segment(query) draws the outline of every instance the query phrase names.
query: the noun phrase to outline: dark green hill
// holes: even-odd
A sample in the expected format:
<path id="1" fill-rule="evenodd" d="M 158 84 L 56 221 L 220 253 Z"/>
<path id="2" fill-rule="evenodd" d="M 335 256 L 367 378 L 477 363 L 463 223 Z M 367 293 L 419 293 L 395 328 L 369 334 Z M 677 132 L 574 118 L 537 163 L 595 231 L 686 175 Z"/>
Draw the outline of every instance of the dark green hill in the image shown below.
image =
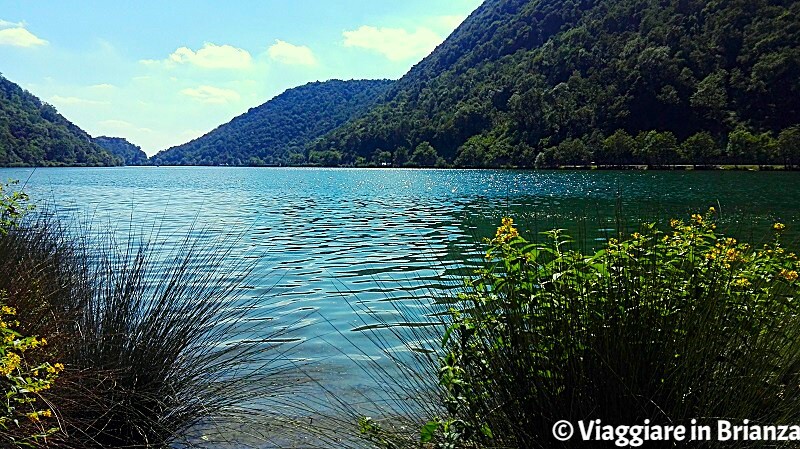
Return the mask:
<path id="1" fill-rule="evenodd" d="M 388 90 L 385 100 L 361 117 L 319 139 L 310 149 L 320 152 L 334 150 L 344 153 L 344 161 L 358 156 L 387 159 L 387 150 L 398 164 L 426 141 L 442 156 L 461 165 L 532 165 L 540 152 L 540 162 L 585 163 L 591 160 L 608 163 L 740 162 L 761 163 L 786 161 L 789 146 L 778 144 L 778 133 L 800 122 L 800 2 L 781 0 L 487 0 L 445 42 Z M 796 127 L 783 140 L 798 139 Z"/>
<path id="2" fill-rule="evenodd" d="M 122 161 L 92 142 L 91 137 L 85 132 L 59 114 L 54 107 L 43 102 L 14 83 L 0 76 L 0 166 L 83 166 L 118 165 Z"/>
<path id="3" fill-rule="evenodd" d="M 358 80 L 348 81 L 332 80 L 324 82 L 314 82 L 286 91 L 262 105 L 252 109 L 201 137 L 185 144 L 162 151 L 151 158 L 153 163 L 164 165 L 273 165 L 301 164 L 306 161 L 305 147 L 310 141 L 341 125 L 364 111 L 373 104 L 392 82 L 387 80 Z"/>
<path id="4" fill-rule="evenodd" d="M 124 165 L 148 165 L 148 156 L 142 151 L 140 147 L 131 143 L 125 139 L 116 137 L 99 136 L 92 139 L 94 142 L 111 153 L 123 159 Z"/>

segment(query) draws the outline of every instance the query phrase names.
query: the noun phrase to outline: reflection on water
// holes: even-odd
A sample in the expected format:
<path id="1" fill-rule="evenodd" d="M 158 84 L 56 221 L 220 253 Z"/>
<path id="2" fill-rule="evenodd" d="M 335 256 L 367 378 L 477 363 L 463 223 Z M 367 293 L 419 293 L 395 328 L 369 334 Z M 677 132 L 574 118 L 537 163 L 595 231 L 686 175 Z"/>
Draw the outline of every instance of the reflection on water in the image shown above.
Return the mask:
<path id="1" fill-rule="evenodd" d="M 0 177 L 20 179 L 36 202 L 45 203 L 62 215 L 86 223 L 95 233 L 111 231 L 122 238 L 133 232 L 170 248 L 187 237 L 210 243 L 227 236 L 234 258 L 251 258 L 255 265 L 251 286 L 254 294 L 282 307 L 286 316 L 264 321 L 264 327 L 299 320 L 305 325 L 294 337 L 302 340 L 298 357 L 317 361 L 315 372 L 322 373 L 330 389 L 370 388 L 370 380 L 352 368 L 351 359 L 379 360 L 382 356 L 362 335 L 351 330 L 375 322 L 366 310 L 390 322 L 402 320 L 392 302 L 441 295 L 480 259 L 480 238 L 490 236 L 502 216 L 512 215 L 529 237 L 552 227 L 566 228 L 588 246 L 596 245 L 614 228 L 617 218 L 631 226 L 637 222 L 685 215 L 715 206 L 721 213 L 722 228 L 743 238 L 761 233 L 775 221 L 800 224 L 800 173 L 547 171 L 339 169 L 217 168 L 141 168 L 1 169 Z M 797 230 L 790 226 L 790 237 L 797 238 Z M 407 313 L 417 313 L 411 301 Z"/>

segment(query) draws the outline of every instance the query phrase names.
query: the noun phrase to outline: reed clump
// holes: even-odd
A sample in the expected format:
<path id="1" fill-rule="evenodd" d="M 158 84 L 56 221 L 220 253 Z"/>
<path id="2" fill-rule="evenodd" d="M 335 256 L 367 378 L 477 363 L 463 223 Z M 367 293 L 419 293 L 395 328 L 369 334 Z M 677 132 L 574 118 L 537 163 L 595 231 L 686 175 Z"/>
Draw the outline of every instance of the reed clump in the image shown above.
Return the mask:
<path id="1" fill-rule="evenodd" d="M 85 230 L 69 229 L 45 213 L 9 217 L 0 234 L 0 301 L 14 313 L 16 335 L 43 340 L 48 343 L 25 353 L 17 368 L 0 379 L 0 387 L 11 390 L 14 377 L 38 369 L 41 378 L 50 380 L 46 388 L 24 393 L 35 400 L 19 413 L 41 412 L 33 419 L 11 414 L 0 434 L 8 444 L 62 448 L 141 448 L 200 447 L 216 439 L 234 438 L 239 431 L 226 432 L 219 426 L 241 427 L 247 420 L 264 419 L 289 388 L 299 388 L 297 372 L 288 355 L 290 338 L 275 338 L 286 333 L 288 326 L 263 326 L 276 313 L 246 284 L 251 278 L 252 263 L 229 254 L 234 242 L 202 243 L 189 238 L 171 249 L 131 237 L 120 245 L 111 238 L 94 238 Z M 17 205 L 25 198 L 14 197 Z"/>

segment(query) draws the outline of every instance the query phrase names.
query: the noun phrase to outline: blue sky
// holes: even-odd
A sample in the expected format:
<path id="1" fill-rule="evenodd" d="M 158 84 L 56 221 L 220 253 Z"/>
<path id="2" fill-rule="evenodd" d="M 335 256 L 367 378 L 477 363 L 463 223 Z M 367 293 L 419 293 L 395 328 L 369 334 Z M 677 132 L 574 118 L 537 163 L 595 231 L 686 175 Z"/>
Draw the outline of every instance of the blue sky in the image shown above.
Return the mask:
<path id="1" fill-rule="evenodd" d="M 442 41 L 482 2 L 478 0 L 351 0 L 151 1 L 128 2 L 0 0 L 0 74 L 57 107 L 60 113 L 91 134 L 125 137 L 150 154 L 199 136 L 290 88 L 312 81 L 332 79 L 398 78 Z"/>

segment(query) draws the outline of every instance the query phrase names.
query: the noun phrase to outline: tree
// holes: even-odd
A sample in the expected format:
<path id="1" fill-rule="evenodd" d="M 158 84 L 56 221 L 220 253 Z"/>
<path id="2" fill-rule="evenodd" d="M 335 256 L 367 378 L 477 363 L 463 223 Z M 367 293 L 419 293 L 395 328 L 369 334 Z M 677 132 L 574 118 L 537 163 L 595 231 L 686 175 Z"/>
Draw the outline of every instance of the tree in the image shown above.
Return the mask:
<path id="1" fill-rule="evenodd" d="M 618 129 L 615 133 L 603 140 L 602 145 L 602 162 L 608 163 L 612 165 L 619 165 L 630 162 L 636 147 L 636 143 L 634 138 L 624 130 Z"/>
<path id="2" fill-rule="evenodd" d="M 409 159 L 409 152 L 407 148 L 403 146 L 396 148 L 394 153 L 393 162 L 393 166 L 400 167 L 405 166 Z"/>
<path id="3" fill-rule="evenodd" d="M 459 148 L 454 164 L 459 167 L 475 168 L 486 167 L 484 149 L 481 140 L 479 136 L 474 136 L 469 139 Z"/>
<path id="4" fill-rule="evenodd" d="M 754 163 L 760 165 L 765 165 L 775 158 L 778 151 L 778 145 L 774 138 L 768 133 L 754 134 L 747 130 L 740 127 L 729 133 L 727 149 L 728 154 L 736 164 Z"/>
<path id="5" fill-rule="evenodd" d="M 374 151 L 371 159 L 372 163 L 377 166 L 384 166 L 392 164 L 392 152 L 382 150 L 379 148 Z"/>
<path id="6" fill-rule="evenodd" d="M 324 151 L 312 151 L 309 156 L 309 161 L 313 164 L 321 165 L 325 167 L 335 167 L 340 165 L 342 161 L 342 152 L 335 150 L 328 150 Z"/>
<path id="7" fill-rule="evenodd" d="M 718 122 L 722 120 L 724 115 L 723 112 L 728 103 L 728 98 L 725 86 L 725 75 L 724 71 L 718 71 L 709 75 L 699 83 L 695 92 L 690 98 L 690 103 L 692 107 L 702 110 L 706 116 Z"/>
<path id="8" fill-rule="evenodd" d="M 636 154 L 642 158 L 648 166 L 663 166 L 675 160 L 677 153 L 677 140 L 674 134 L 669 131 L 660 132 L 653 130 L 645 132 L 641 132 L 637 137 L 637 150 Z"/>
<path id="9" fill-rule="evenodd" d="M 557 167 L 558 163 L 555 159 L 555 153 L 556 149 L 552 147 L 541 152 L 536 156 L 534 164 L 535 168 L 540 169 L 553 168 Z"/>
<path id="10" fill-rule="evenodd" d="M 432 167 L 436 165 L 438 155 L 435 149 L 431 146 L 429 142 L 425 141 L 419 144 L 415 149 L 411 157 L 411 163 L 416 166 L 423 167 Z"/>
<path id="11" fill-rule="evenodd" d="M 782 160 L 786 168 L 790 169 L 800 165 L 800 125 L 796 125 L 785 129 L 779 134 L 777 142 L 778 155 Z"/>
<path id="12" fill-rule="evenodd" d="M 585 143 L 580 139 L 568 139 L 563 141 L 556 147 L 555 156 L 556 160 L 562 164 L 569 165 L 585 165 L 591 160 L 591 153 Z"/>
<path id="13" fill-rule="evenodd" d="M 706 165 L 715 161 L 723 153 L 721 148 L 710 134 L 706 132 L 700 132 L 687 138 L 678 150 L 684 161 L 693 165 Z"/>

